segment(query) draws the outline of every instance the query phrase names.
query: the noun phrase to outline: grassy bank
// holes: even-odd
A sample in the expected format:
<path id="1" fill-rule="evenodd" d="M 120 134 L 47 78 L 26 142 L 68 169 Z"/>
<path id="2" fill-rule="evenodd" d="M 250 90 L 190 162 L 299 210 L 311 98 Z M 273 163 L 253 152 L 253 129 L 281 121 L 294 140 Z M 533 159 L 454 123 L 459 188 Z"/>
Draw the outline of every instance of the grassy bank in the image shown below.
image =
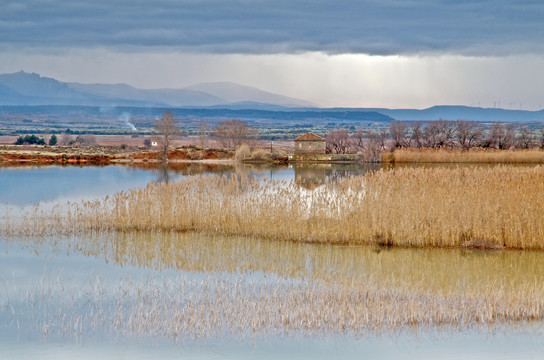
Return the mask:
<path id="1" fill-rule="evenodd" d="M 531 167 L 498 166 L 482 168 L 405 168 L 379 171 L 362 177 L 349 178 L 309 191 L 299 187 L 294 183 L 272 181 L 256 182 L 250 179 L 201 177 L 191 178 L 168 184 L 153 184 L 99 200 L 61 206 L 51 209 L 36 207 L 24 217 L 9 218 L 2 232 L 9 234 L 39 234 L 84 233 L 92 231 L 193 231 L 216 234 L 249 236 L 278 240 L 340 244 L 375 244 L 414 247 L 455 247 L 544 249 L 544 166 Z"/>
<path id="2" fill-rule="evenodd" d="M 504 150 L 473 148 L 468 150 L 456 149 L 451 149 L 410 148 L 406 149 L 397 149 L 390 153 L 384 152 L 382 158 L 382 162 L 397 163 L 544 163 L 544 151 L 539 149 L 515 150 Z"/>

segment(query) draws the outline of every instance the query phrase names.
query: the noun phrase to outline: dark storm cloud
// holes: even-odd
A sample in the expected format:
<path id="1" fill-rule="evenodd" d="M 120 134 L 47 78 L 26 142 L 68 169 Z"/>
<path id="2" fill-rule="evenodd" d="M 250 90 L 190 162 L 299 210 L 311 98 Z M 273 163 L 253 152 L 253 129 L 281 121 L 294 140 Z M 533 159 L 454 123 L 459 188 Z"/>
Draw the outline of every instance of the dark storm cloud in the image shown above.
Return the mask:
<path id="1" fill-rule="evenodd" d="M 246 0 L 216 1 L 133 0 L 129 1 L 95 0 L 40 0 L 18 1 L 0 0 L 0 49 L 41 48 L 73 48 L 102 47 L 120 50 L 164 48 L 185 51 L 260 53 L 322 51 L 331 53 L 408 54 L 421 52 L 444 53 L 457 53 L 467 55 L 501 55 L 513 53 L 544 53 L 544 2 L 540 0 L 447 0 L 400 0 L 332 1 L 314 0 L 300 1 L 288 0 L 268 1 Z"/>

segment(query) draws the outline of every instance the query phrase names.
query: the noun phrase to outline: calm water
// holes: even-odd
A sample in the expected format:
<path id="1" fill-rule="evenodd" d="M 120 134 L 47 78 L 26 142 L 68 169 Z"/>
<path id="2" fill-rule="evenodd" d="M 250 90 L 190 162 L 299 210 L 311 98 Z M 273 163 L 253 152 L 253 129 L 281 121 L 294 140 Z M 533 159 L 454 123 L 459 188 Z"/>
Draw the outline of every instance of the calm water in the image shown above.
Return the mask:
<path id="1" fill-rule="evenodd" d="M 84 199 L 93 199 L 150 183 L 157 182 L 176 181 L 183 177 L 195 175 L 235 176 L 246 176 L 265 177 L 280 180 L 291 180 L 296 179 L 303 186 L 312 188 L 345 176 L 361 175 L 370 170 L 377 169 L 375 165 L 362 166 L 335 164 L 327 164 L 310 167 L 273 167 L 239 164 L 234 165 L 208 164 L 182 164 L 168 169 L 153 167 L 145 168 L 118 166 L 107 166 L 103 167 L 87 166 L 82 167 L 70 166 L 63 167 L 57 166 L 30 167 L 26 166 L 12 167 L 0 167 L 0 204 L 7 204 L 21 206 L 50 201 L 74 201 Z"/>
<path id="2" fill-rule="evenodd" d="M 204 337 L 197 339 L 176 339 L 148 333 L 140 335 L 118 333 L 106 324 L 93 325 L 84 317 L 103 301 L 106 311 L 113 311 L 116 291 L 123 283 L 160 288 L 167 283 L 210 281 L 222 280 L 234 285 L 242 279 L 247 283 L 304 284 L 314 281 L 337 284 L 346 284 L 372 278 L 388 286 L 404 285 L 424 287 L 433 292 L 448 291 L 452 286 L 478 290 L 492 283 L 513 289 L 531 284 L 544 284 L 544 254 L 540 252 L 490 252 L 447 250 L 391 249 L 265 242 L 254 239 L 211 237 L 189 234 L 121 234 L 55 239 L 26 239 L 0 238 L 0 359 L 155 359 L 216 359 L 292 358 L 303 359 L 354 358 L 393 359 L 544 359 L 544 341 L 542 324 L 515 327 L 499 326 L 492 329 L 434 330 L 353 337 L 349 335 L 270 335 L 241 338 L 233 335 Z M 185 176 L 204 174 L 268 177 L 297 181 L 300 185 L 311 189 L 344 176 L 363 174 L 368 168 L 341 166 L 310 168 L 268 168 L 244 166 L 193 165 L 166 171 L 123 167 L 76 167 L 0 168 L 0 201 L 15 206 L 29 206 L 34 203 L 96 198 L 152 182 L 173 181 Z M 72 324 L 68 328 L 59 313 L 82 317 L 83 328 Z M 64 306 L 77 303 L 72 310 Z"/>

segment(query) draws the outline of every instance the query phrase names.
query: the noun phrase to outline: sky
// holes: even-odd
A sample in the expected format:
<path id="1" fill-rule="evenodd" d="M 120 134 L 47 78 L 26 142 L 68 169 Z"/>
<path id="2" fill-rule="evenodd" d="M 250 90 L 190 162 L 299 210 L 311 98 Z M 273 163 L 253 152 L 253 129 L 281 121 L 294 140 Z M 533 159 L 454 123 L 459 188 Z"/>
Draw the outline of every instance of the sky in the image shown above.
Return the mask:
<path id="1" fill-rule="evenodd" d="M 544 109 L 544 0 L 534 0 L 231 0 L 227 1 L 211 0 L 0 0 L 0 74 L 23 70 L 69 82 L 98 83 L 125 83 L 142 88 L 179 88 L 202 82 L 230 81 L 297 98 L 308 100 L 319 106 L 422 108 L 442 104 L 536 110 Z"/>

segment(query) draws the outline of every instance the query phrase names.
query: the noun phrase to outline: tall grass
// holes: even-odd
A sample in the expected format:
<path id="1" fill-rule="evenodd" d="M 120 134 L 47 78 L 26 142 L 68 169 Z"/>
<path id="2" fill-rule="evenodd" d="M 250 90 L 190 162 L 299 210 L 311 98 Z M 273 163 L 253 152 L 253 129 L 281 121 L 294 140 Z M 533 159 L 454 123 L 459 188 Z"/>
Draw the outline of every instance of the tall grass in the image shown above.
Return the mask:
<path id="1" fill-rule="evenodd" d="M 7 234 L 24 235 L 85 233 L 91 231 L 193 231 L 222 235 L 237 235 L 278 240 L 339 244 L 373 244 L 422 247 L 464 247 L 544 249 L 544 167 L 523 168 L 510 166 L 497 166 L 490 168 L 404 168 L 377 171 L 362 177 L 349 178 L 308 191 L 291 182 L 265 180 L 261 182 L 233 177 L 195 177 L 168 184 L 153 184 L 99 200 L 61 206 L 51 210 L 37 207 L 21 219 L 8 218 L 2 232 Z"/>
<path id="2" fill-rule="evenodd" d="M 467 150 L 455 149 L 407 148 L 409 149 L 397 149 L 392 153 L 383 153 L 383 161 L 395 163 L 544 163 L 544 151 L 539 149 L 515 150 L 502 150 L 490 149 L 472 148 Z"/>

